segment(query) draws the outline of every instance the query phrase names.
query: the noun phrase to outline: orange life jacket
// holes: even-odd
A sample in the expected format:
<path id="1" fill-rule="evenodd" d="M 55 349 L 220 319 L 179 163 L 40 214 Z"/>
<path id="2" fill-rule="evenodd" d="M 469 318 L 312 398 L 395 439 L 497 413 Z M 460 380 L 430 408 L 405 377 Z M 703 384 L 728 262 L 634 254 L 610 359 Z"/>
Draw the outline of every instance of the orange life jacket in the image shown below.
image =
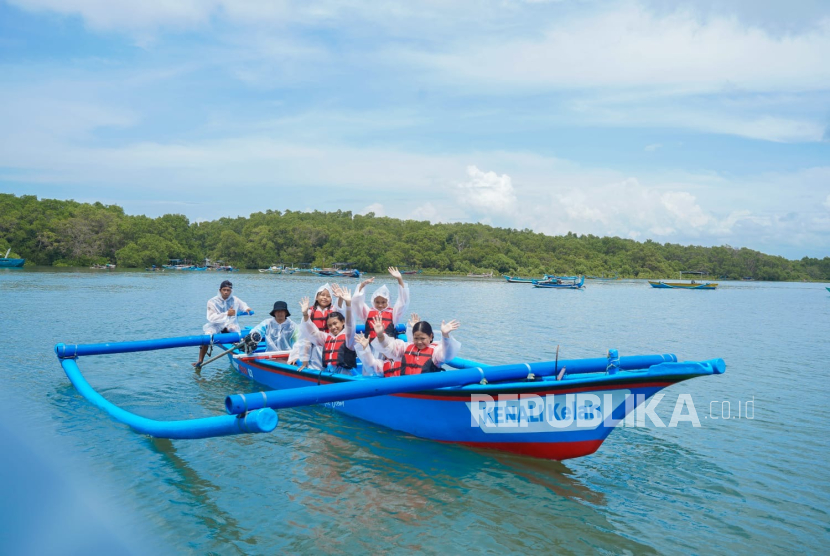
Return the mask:
<path id="1" fill-rule="evenodd" d="M 328 332 L 327 320 L 328 316 L 332 311 L 332 306 L 325 308 L 318 308 L 315 305 L 310 312 L 310 319 L 319 330 L 324 332 Z"/>
<path id="2" fill-rule="evenodd" d="M 379 314 L 381 315 L 386 335 L 391 336 L 393 339 L 398 337 L 396 327 L 393 321 L 393 309 L 385 309 L 381 312 L 373 308 L 368 314 L 365 326 L 365 331 L 370 340 L 374 340 L 377 335 L 374 329 L 374 318 Z"/>
<path id="3" fill-rule="evenodd" d="M 410 344 L 406 349 L 401 359 L 401 374 L 406 375 L 436 372 L 443 369 L 435 365 L 432 359 L 436 344 L 432 344 L 421 350 L 417 349 L 414 344 Z"/>
<path id="4" fill-rule="evenodd" d="M 329 335 L 324 345 L 322 363 L 324 369 L 330 365 L 347 369 L 351 369 L 357 367 L 356 356 L 356 352 L 348 348 L 345 342 L 346 340 L 345 333 L 341 333 L 336 337 Z"/>
<path id="5" fill-rule="evenodd" d="M 401 372 L 401 361 L 394 361 L 388 360 L 383 363 L 383 377 L 391 377 L 400 376 Z"/>

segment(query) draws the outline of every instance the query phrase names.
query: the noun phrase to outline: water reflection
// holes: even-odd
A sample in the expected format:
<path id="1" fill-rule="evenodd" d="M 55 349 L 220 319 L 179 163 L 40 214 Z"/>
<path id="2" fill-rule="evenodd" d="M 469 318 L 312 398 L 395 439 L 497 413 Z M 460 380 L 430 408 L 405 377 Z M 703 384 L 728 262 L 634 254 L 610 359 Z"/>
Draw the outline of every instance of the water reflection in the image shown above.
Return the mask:
<path id="1" fill-rule="evenodd" d="M 214 500 L 214 495 L 221 491 L 220 487 L 199 475 L 183 458 L 179 456 L 173 442 L 168 439 L 163 439 L 147 437 L 146 441 L 151 450 L 160 455 L 170 464 L 169 466 L 181 479 L 172 483 L 180 492 L 193 501 L 196 509 L 193 514 L 211 534 L 215 541 L 220 543 L 239 542 L 252 546 L 257 544 L 256 537 L 245 533 L 236 518 L 231 514 L 225 511 Z"/>

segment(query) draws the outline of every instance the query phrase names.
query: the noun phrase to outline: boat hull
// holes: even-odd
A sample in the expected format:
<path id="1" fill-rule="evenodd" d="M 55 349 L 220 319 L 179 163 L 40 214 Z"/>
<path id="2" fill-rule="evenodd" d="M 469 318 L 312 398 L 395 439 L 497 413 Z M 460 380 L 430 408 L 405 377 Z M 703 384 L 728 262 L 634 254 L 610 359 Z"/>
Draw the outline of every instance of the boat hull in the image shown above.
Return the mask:
<path id="1" fill-rule="evenodd" d="M 436 441 L 510 452 L 539 458 L 561 460 L 593 454 L 627 413 L 662 389 L 680 380 L 644 378 L 640 381 L 628 377 L 587 388 L 584 384 L 570 386 L 551 380 L 540 380 L 536 382 L 514 383 L 501 389 L 492 385 L 470 388 L 446 389 L 354 399 L 321 404 L 348 415 L 415 436 Z M 549 421 L 517 423 L 511 427 L 505 408 L 480 411 L 480 421 L 477 425 L 472 416 L 477 409 L 473 404 L 474 396 L 504 404 L 516 403 L 518 396 L 525 398 L 534 394 L 547 401 L 545 411 L 554 412 L 572 396 L 591 393 L 596 395 L 602 400 L 609 400 L 613 408 L 610 418 L 592 427 L 552 427 Z M 295 367 L 273 361 L 244 361 L 231 357 L 232 365 L 237 372 L 271 389 L 280 390 L 338 383 L 355 379 L 323 372 L 298 372 Z M 389 380 L 375 378 L 363 380 Z"/>
<path id="2" fill-rule="evenodd" d="M 676 289 L 699 290 L 715 290 L 719 284 L 715 283 L 700 283 L 696 284 L 673 282 L 653 281 L 649 281 L 649 283 L 653 288 L 662 289 Z"/>
<path id="3" fill-rule="evenodd" d="M 23 267 L 25 263 L 25 259 L 11 258 L 0 258 L 0 268 L 18 268 Z"/>

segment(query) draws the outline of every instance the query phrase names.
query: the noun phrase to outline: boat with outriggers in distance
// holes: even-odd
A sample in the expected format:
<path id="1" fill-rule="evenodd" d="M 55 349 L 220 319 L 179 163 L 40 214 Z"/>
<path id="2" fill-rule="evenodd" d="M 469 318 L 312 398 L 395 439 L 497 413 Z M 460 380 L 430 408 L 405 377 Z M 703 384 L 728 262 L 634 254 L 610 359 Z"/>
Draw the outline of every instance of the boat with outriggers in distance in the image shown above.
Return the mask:
<path id="1" fill-rule="evenodd" d="M 725 373 L 725 362 L 721 359 L 679 362 L 674 354 L 619 356 L 616 350 L 609 350 L 605 357 L 562 360 L 543 361 L 491 365 L 459 358 L 445 363 L 446 371 L 386 378 L 362 376 L 359 360 L 356 376 L 300 368 L 287 363 L 288 352 L 267 352 L 258 333 L 245 330 L 236 333 L 168 338 L 128 342 L 79 345 L 56 344 L 55 351 L 66 374 L 81 395 L 115 419 L 142 434 L 164 438 L 187 439 L 273 431 L 279 421 L 275 410 L 312 405 L 322 405 L 363 420 L 424 439 L 515 453 L 538 458 L 561 460 L 593 454 L 622 420 L 664 388 L 691 378 Z M 132 414 L 106 400 L 87 383 L 80 370 L 78 360 L 98 354 L 130 353 L 210 344 L 224 350 L 211 361 L 227 356 L 233 370 L 270 390 L 262 391 L 252 383 L 249 391 L 230 395 L 224 400 L 227 415 L 176 421 L 156 421 Z M 298 418 L 289 412 L 286 419 Z"/>
<path id="2" fill-rule="evenodd" d="M 529 284 L 533 283 L 534 279 L 530 278 L 523 278 L 516 276 L 502 275 L 508 283 L 525 283 Z"/>
<path id="3" fill-rule="evenodd" d="M 25 263 L 25 259 L 21 258 L 9 258 L 9 254 L 11 253 L 11 248 L 9 248 L 6 253 L 4 257 L 0 257 L 0 268 L 22 268 Z"/>
<path id="4" fill-rule="evenodd" d="M 584 288 L 585 276 L 581 276 L 579 277 L 573 277 L 551 278 L 540 281 L 533 280 L 533 286 L 537 288 L 564 289 L 580 289 Z"/>
<path id="5" fill-rule="evenodd" d="M 688 282 L 678 282 L 656 281 L 649 280 L 648 282 L 653 288 L 662 289 L 676 289 L 699 290 L 714 290 L 718 287 L 718 283 L 708 282 L 701 282 L 700 278 L 708 274 L 706 271 L 680 271 L 680 280 L 683 280 L 684 274 L 694 277 Z"/>

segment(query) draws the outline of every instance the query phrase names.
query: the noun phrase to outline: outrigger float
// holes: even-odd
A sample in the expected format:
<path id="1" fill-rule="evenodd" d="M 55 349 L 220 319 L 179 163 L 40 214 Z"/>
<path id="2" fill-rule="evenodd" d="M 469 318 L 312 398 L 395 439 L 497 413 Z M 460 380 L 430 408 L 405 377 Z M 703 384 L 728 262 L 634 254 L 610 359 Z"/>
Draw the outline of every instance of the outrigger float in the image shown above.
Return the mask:
<path id="1" fill-rule="evenodd" d="M 449 371 L 387 378 L 352 376 L 297 368 L 286 363 L 287 352 L 264 352 L 255 334 L 231 333 L 127 342 L 79 345 L 57 344 L 54 349 L 67 376 L 81 395 L 115 419 L 141 433 L 161 438 L 194 439 L 248 433 L 271 432 L 278 424 L 276 409 L 322 404 L 346 414 L 421 438 L 558 460 L 593 454 L 621 420 L 662 389 L 691 378 L 725 373 L 724 360 L 678 362 L 673 354 L 618 357 L 616 350 L 610 350 L 607 358 L 559 360 L 552 361 L 489 365 L 457 358 L 447 363 Z M 225 401 L 227 415 L 180 421 L 156 421 L 130 413 L 106 400 L 86 382 L 78 365 L 79 358 L 103 354 L 126 353 L 202 345 L 221 346 L 235 371 L 272 390 L 228 395 Z"/>

